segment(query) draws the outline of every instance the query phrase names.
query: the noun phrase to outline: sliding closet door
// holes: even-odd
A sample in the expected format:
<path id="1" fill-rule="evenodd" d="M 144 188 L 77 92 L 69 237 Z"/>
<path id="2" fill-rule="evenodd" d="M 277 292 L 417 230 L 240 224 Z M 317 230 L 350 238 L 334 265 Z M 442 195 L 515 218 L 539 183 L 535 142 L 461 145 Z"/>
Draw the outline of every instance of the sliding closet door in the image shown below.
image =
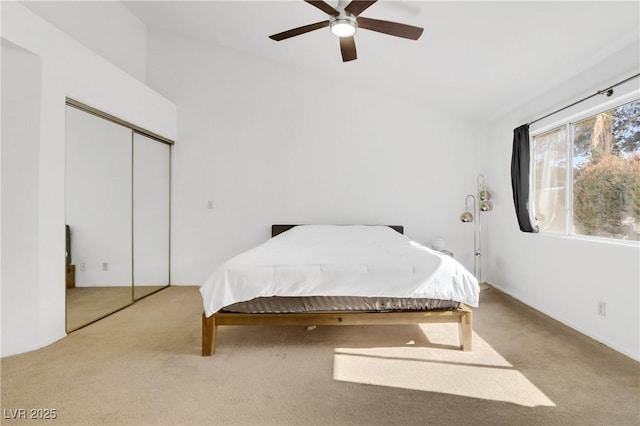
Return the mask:
<path id="1" fill-rule="evenodd" d="M 139 299 L 159 289 L 169 285 L 169 275 L 170 179 L 170 145 L 134 132 L 133 203 L 134 291 L 134 298 Z"/>
<path id="2" fill-rule="evenodd" d="M 67 243 L 67 330 L 71 331 L 98 319 L 132 303 L 132 216 L 131 209 L 132 187 L 132 133 L 130 129 L 67 105 L 66 112 L 66 207 Z"/>

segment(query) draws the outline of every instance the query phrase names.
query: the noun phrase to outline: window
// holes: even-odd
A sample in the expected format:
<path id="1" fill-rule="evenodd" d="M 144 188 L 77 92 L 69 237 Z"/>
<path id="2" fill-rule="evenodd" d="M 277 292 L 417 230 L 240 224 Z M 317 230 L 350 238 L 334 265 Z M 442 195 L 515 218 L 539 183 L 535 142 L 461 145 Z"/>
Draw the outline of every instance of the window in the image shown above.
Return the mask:
<path id="1" fill-rule="evenodd" d="M 532 133 L 532 183 L 534 212 L 540 232 L 640 241 L 640 99 L 611 109 L 606 110 L 573 122 L 567 122 L 539 133 Z"/>

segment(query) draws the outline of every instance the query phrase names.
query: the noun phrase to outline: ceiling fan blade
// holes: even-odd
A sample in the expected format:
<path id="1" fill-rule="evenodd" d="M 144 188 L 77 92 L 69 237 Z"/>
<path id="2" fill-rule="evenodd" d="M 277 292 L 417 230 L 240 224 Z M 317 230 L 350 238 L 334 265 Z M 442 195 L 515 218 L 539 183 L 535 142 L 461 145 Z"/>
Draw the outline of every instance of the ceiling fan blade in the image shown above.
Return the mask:
<path id="1" fill-rule="evenodd" d="M 279 41 L 286 39 L 306 33 L 322 28 L 329 27 L 329 20 L 327 20 L 292 29 L 280 33 L 274 34 L 269 36 L 272 40 Z"/>
<path id="2" fill-rule="evenodd" d="M 423 32 L 423 28 L 413 26 L 399 23 L 362 17 L 357 17 L 358 28 L 365 29 L 390 35 L 408 39 L 417 40 Z"/>
<path id="3" fill-rule="evenodd" d="M 303 0 L 306 2 L 312 5 L 326 13 L 331 16 L 338 16 L 339 12 L 331 6 L 325 2 L 321 0 Z"/>
<path id="4" fill-rule="evenodd" d="M 340 45 L 343 61 L 344 62 L 351 61 L 357 59 L 357 55 L 354 37 L 344 37 L 340 38 Z"/>
<path id="5" fill-rule="evenodd" d="M 356 16 L 360 15 L 361 13 L 375 3 L 377 0 L 368 1 L 362 0 L 353 0 L 345 7 L 345 11 L 350 13 Z"/>

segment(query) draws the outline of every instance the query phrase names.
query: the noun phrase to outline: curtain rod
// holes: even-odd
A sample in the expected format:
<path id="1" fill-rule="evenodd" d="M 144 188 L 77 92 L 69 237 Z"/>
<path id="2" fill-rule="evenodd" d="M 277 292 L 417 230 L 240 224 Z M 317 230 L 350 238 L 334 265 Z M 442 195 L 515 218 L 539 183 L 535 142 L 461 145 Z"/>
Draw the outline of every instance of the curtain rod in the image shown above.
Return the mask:
<path id="1" fill-rule="evenodd" d="M 605 94 L 609 97 L 614 93 L 613 89 L 618 86 L 627 82 L 635 78 L 640 77 L 640 73 L 638 73 L 617 83 L 605 89 L 600 90 L 593 94 L 568 105 L 545 115 L 534 120 L 528 123 L 529 126 L 548 117 L 549 117 L 567 109 L 596 96 Z"/>

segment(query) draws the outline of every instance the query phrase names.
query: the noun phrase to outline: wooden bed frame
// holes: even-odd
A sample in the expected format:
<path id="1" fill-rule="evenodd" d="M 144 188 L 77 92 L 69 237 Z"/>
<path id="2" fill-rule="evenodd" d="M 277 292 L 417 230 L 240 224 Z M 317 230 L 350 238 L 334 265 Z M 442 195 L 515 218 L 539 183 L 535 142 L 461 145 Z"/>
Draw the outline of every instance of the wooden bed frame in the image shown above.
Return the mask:
<path id="1" fill-rule="evenodd" d="M 276 325 L 299 326 L 324 325 L 380 325 L 403 324 L 436 323 L 458 323 L 460 347 L 463 351 L 470 351 L 472 347 L 472 309 L 461 303 L 458 308 L 449 310 L 390 312 L 338 312 L 306 313 L 240 313 L 220 311 L 208 317 L 203 312 L 202 317 L 202 356 L 211 356 L 215 351 L 215 344 L 217 327 L 221 325 Z M 297 225 L 272 225 L 272 237 L 288 230 Z M 403 233 L 403 226 L 389 226 L 399 233 Z"/>

